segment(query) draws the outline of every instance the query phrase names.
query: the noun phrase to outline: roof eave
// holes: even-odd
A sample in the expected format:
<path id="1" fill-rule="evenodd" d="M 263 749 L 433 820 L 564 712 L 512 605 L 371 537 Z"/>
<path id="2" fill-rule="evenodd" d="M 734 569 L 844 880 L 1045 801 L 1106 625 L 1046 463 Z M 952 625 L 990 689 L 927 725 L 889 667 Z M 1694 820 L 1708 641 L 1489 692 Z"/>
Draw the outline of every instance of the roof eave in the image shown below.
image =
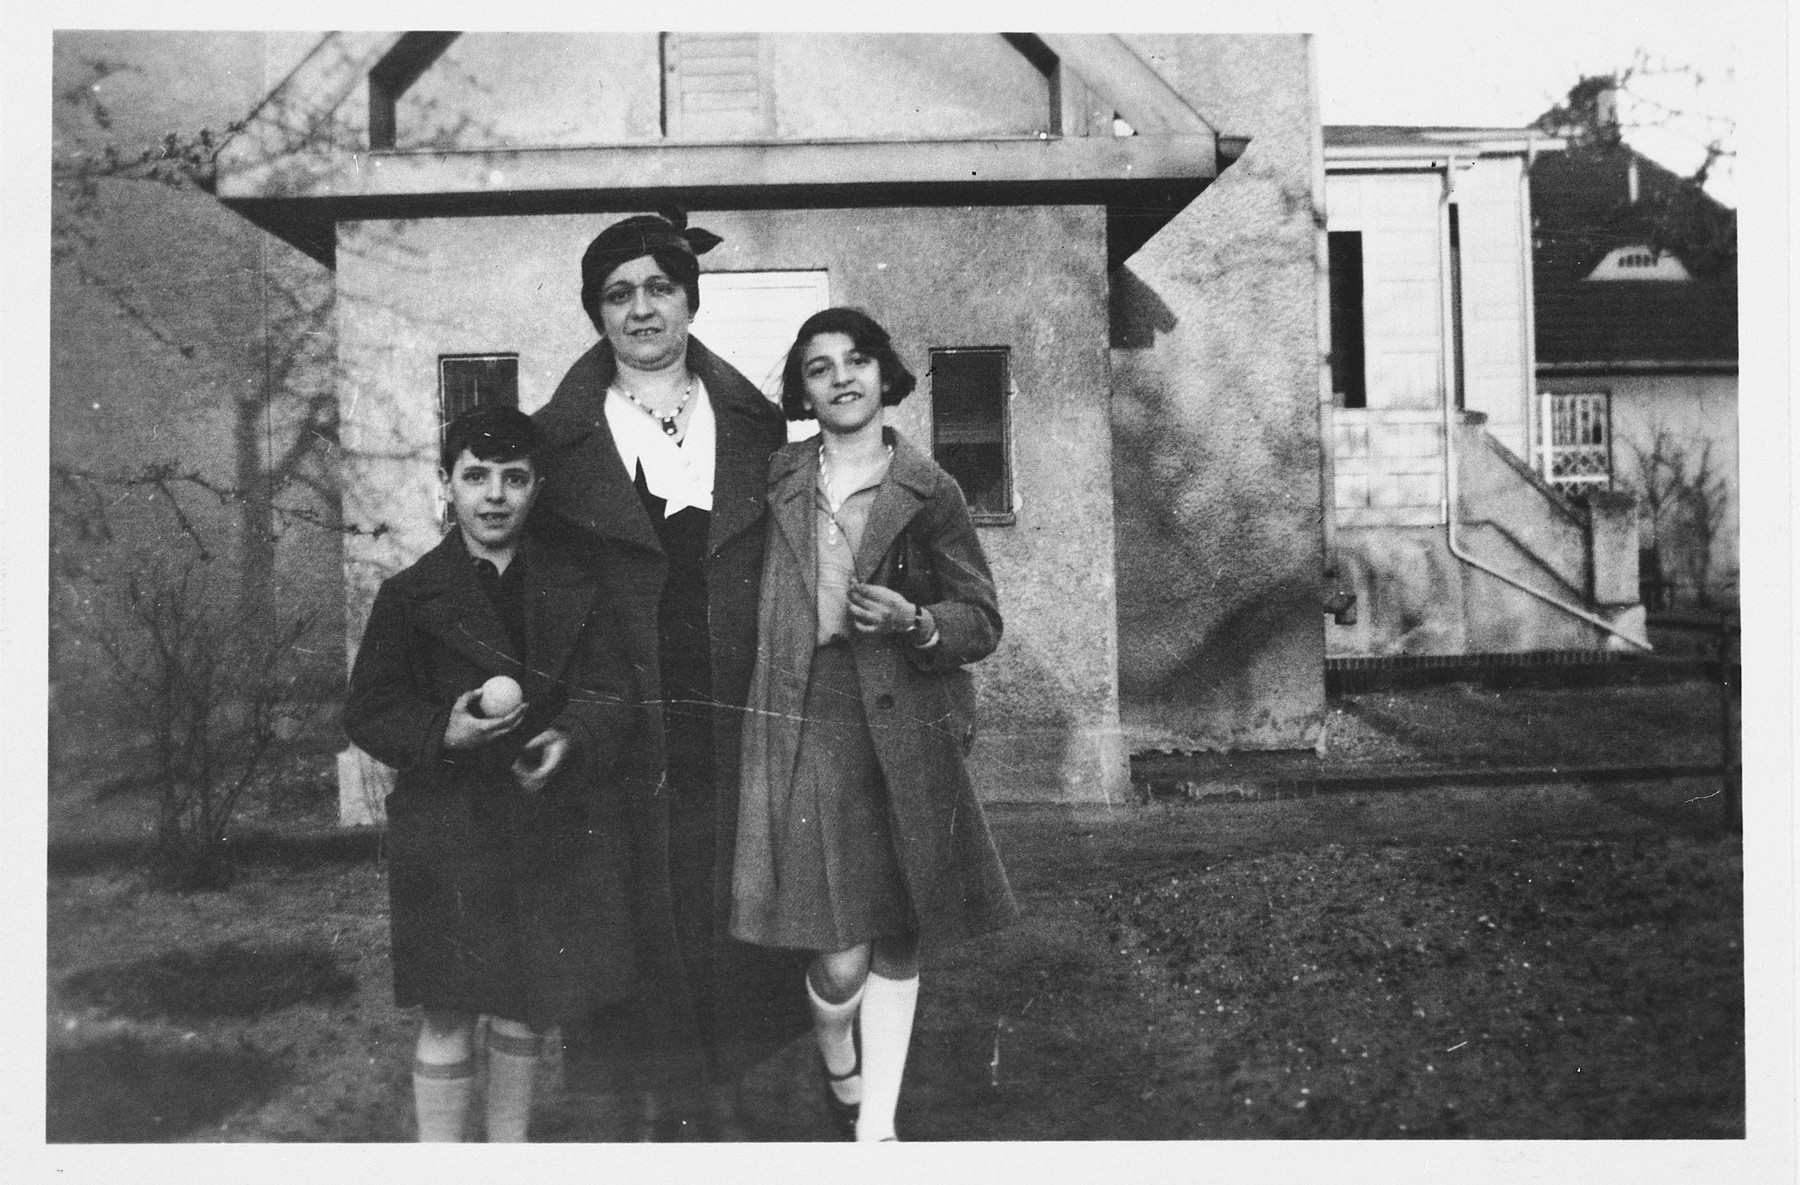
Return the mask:
<path id="1" fill-rule="evenodd" d="M 586 190 L 612 191 L 784 186 L 1189 180 L 1208 181 L 1217 173 L 1217 137 L 1201 135 L 868 142 L 864 141 L 647 144 L 451 152 L 341 151 L 293 155 L 260 164 L 236 163 L 219 171 L 216 193 L 226 201 L 348 199 Z"/>

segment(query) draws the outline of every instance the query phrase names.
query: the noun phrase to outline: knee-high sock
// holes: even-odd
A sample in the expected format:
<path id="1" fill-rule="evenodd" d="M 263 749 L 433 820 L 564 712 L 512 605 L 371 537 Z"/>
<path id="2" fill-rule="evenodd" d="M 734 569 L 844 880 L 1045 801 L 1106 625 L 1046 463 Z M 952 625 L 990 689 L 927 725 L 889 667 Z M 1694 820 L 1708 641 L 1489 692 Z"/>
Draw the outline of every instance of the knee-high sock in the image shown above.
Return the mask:
<path id="1" fill-rule="evenodd" d="M 506 1034 L 490 1028 L 487 1035 L 488 1075 L 486 1090 L 486 1122 L 488 1142 L 526 1142 L 532 1102 L 534 1079 L 541 1042 L 541 1036 L 519 1037 Z"/>
<path id="2" fill-rule="evenodd" d="M 835 1003 L 824 1000 L 813 986 L 811 975 L 807 974 L 806 982 L 816 1038 L 825 1067 L 834 1076 L 850 1074 L 858 1066 L 852 1030 L 864 995 L 864 987 L 859 987 L 855 993 L 845 1001 Z M 830 1082 L 830 1088 L 840 1101 L 849 1104 L 859 1103 L 863 1094 L 860 1075 L 845 1079 Z"/>
<path id="3" fill-rule="evenodd" d="M 474 1063 L 471 1057 L 459 1062 L 446 1064 L 428 1063 L 414 1060 L 413 1079 L 419 1142 L 462 1142 L 474 1083 Z"/>
<path id="4" fill-rule="evenodd" d="M 860 1012 L 863 1067 L 863 1096 L 855 1135 L 858 1142 L 889 1139 L 895 1136 L 894 1120 L 911 1034 L 920 982 L 918 976 L 896 981 L 871 972 L 867 977 Z"/>

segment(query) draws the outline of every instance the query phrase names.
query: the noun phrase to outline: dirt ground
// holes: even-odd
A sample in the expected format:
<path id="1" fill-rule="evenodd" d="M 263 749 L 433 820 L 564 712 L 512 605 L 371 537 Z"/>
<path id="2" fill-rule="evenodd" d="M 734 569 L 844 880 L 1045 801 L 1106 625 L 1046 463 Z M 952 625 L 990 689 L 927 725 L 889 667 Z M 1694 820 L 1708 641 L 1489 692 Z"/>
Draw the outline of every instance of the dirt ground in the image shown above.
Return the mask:
<path id="1" fill-rule="evenodd" d="M 997 807 L 991 817 L 1025 914 L 1014 930 L 960 948 L 927 969 L 900 1125 L 915 1140 L 999 1139 L 1729 1137 L 1744 1130 L 1742 847 L 1719 823 L 1717 778 L 1616 785 L 1453 787 L 1256 801 L 1160 801 L 1114 808 Z M 384 872 L 376 859 L 247 864 L 229 891 L 178 895 L 150 891 L 141 872 L 118 866 L 52 877 L 47 890 L 49 1135 L 52 1141 L 397 1141 L 411 1138 L 408 1065 L 414 1022 L 389 1000 Z M 1325 765 L 1699 763 L 1717 761 L 1716 688 L 1683 685 L 1495 692 L 1463 685 L 1335 699 Z M 142 836 L 150 814 L 118 769 L 66 761 L 52 795 L 52 841 Z M 743 1093 L 753 1139 L 827 1139 L 812 1052 L 802 1039 L 753 1074 Z M 641 1100 L 565 1092 L 553 1058 L 544 1067 L 536 1140 L 631 1140 L 647 1130 Z M 292 765 L 240 821 L 247 830 L 294 832 L 328 827 L 334 802 L 330 742 Z M 223 945 L 258 998 L 236 1004 L 173 962 Z"/>
<path id="2" fill-rule="evenodd" d="M 900 1124 L 912 1140 L 1730 1136 L 1742 1132 L 1744 1108 L 1741 863 L 1735 838 L 1713 829 L 1704 783 L 1584 789 L 1566 786 L 1436 790 L 1266 802 L 995 810 L 994 823 L 1026 914 L 1020 927 L 959 949 L 928 970 Z M 53 878 L 48 891 L 51 1140 L 386 1141 L 410 1139 L 407 1073 L 413 1022 L 388 1001 L 383 872 L 373 861 L 301 867 L 250 866 L 227 893 L 155 894 L 130 870 Z M 70 990 L 73 975 L 227 941 L 252 947 L 281 940 L 329 953 L 355 988 L 254 1015 L 128 1016 Z M 827 1139 L 804 1040 L 758 1070 L 744 1092 L 755 1139 Z M 635 1101 L 561 1093 L 549 1064 L 534 1138 L 549 1141 L 633 1139 L 644 1130 Z"/>

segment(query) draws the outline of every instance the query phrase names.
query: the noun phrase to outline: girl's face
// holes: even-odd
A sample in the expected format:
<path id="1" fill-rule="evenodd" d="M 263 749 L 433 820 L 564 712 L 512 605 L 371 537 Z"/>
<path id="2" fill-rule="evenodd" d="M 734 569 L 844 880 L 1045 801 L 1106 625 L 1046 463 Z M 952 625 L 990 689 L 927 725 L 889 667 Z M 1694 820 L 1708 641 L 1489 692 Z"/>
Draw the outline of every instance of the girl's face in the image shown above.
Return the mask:
<path id="1" fill-rule="evenodd" d="M 824 431 L 845 434 L 856 432 L 881 416 L 884 385 L 878 360 L 858 349 L 848 335 L 838 332 L 816 334 L 803 348 L 800 370 L 807 402 Z"/>

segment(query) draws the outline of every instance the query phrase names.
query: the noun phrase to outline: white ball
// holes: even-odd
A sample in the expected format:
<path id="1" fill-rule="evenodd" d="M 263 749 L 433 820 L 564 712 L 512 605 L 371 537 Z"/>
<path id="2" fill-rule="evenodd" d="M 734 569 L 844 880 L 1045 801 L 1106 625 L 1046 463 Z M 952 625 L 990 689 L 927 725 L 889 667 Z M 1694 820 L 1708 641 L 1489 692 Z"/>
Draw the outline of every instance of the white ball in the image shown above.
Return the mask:
<path id="1" fill-rule="evenodd" d="M 480 715 L 489 718 L 504 716 L 511 712 L 523 702 L 523 694 L 519 683 L 509 676 L 499 675 L 491 678 L 482 685 L 479 700 Z"/>

